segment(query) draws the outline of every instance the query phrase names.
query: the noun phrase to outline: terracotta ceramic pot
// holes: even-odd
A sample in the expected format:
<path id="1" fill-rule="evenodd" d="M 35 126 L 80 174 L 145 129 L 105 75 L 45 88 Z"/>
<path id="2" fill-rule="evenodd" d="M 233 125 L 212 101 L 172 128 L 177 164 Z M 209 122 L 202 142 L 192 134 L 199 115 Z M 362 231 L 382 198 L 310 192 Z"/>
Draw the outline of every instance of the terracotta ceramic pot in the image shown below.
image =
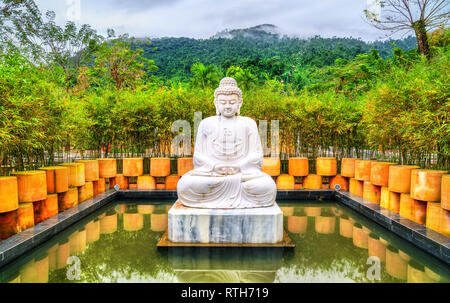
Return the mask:
<path id="1" fill-rule="evenodd" d="M 322 189 L 322 176 L 316 175 L 309 175 L 304 179 L 303 184 L 304 188 L 308 190 L 317 190 Z"/>
<path id="2" fill-rule="evenodd" d="M 340 175 L 336 175 L 338 176 L 331 177 L 330 180 L 330 189 L 335 189 L 335 186 L 338 185 L 340 186 L 341 190 L 345 191 L 349 191 L 349 183 L 348 178 L 344 177 Z"/>
<path id="3" fill-rule="evenodd" d="M 178 158 L 177 163 L 178 170 L 178 174 L 180 177 L 182 176 L 188 172 L 194 169 L 193 162 L 193 158 Z"/>
<path id="4" fill-rule="evenodd" d="M 277 183 L 276 181 L 277 189 L 280 190 L 294 190 L 295 188 L 295 178 L 296 177 L 284 174 L 277 177 Z"/>
<path id="5" fill-rule="evenodd" d="M 425 201 L 430 202 L 439 202 L 441 198 L 441 190 L 442 176 L 447 173 L 446 171 L 428 170 L 413 170 L 411 174 L 411 197 L 417 200 Z"/>
<path id="6" fill-rule="evenodd" d="M 281 173 L 281 163 L 280 158 L 275 158 L 267 157 L 263 159 L 262 171 L 270 175 L 271 176 L 279 176 Z"/>
<path id="7" fill-rule="evenodd" d="M 166 177 L 170 175 L 170 158 L 153 158 L 151 159 L 151 163 L 150 165 L 151 171 L 150 175 L 154 177 Z"/>
<path id="8" fill-rule="evenodd" d="M 143 174 L 143 158 L 127 158 L 123 159 L 123 175 L 127 177 L 133 177 L 142 176 Z"/>
<path id="9" fill-rule="evenodd" d="M 17 182 L 18 198 L 20 203 L 27 203 L 40 201 L 46 199 L 47 195 L 46 173 L 43 171 L 30 171 L 26 172 L 16 172 L 11 175 L 17 177 Z"/>
<path id="10" fill-rule="evenodd" d="M 83 186 L 85 183 L 85 167 L 83 163 L 64 163 L 60 166 L 67 167 L 69 171 L 68 173 L 69 183 L 69 187 L 76 187 Z"/>
<path id="11" fill-rule="evenodd" d="M 349 184 L 349 192 L 359 197 L 363 197 L 363 193 L 364 183 L 365 182 L 357 180 L 353 178 L 351 178 Z"/>
<path id="12" fill-rule="evenodd" d="M 390 192 L 389 195 L 389 210 L 398 214 L 399 214 L 400 210 L 400 202 L 401 194 L 393 192 Z"/>
<path id="13" fill-rule="evenodd" d="M 341 162 L 341 174 L 343 177 L 354 178 L 355 176 L 355 165 L 356 159 L 352 158 L 343 158 Z"/>
<path id="14" fill-rule="evenodd" d="M 308 158 L 290 158 L 289 161 L 289 175 L 296 177 L 304 177 L 308 175 L 309 173 L 309 162 Z"/>
<path id="15" fill-rule="evenodd" d="M 93 182 L 86 182 L 84 186 L 78 187 L 78 203 L 81 203 L 93 198 L 94 194 L 94 191 Z"/>
<path id="16" fill-rule="evenodd" d="M 389 183 L 389 167 L 395 164 L 396 163 L 382 162 L 373 162 L 371 168 L 371 173 L 370 182 L 375 185 L 387 187 Z"/>
<path id="17" fill-rule="evenodd" d="M 442 175 L 441 190 L 441 206 L 443 209 L 450 210 L 450 175 L 444 175 L 443 177 Z"/>
<path id="18" fill-rule="evenodd" d="M 428 202 L 427 204 L 426 223 L 426 227 L 431 229 L 437 232 L 440 232 L 441 215 L 442 209 L 439 202 Z"/>
<path id="19" fill-rule="evenodd" d="M 47 189 L 47 193 L 50 194 L 61 193 L 67 191 L 69 187 L 69 168 L 62 166 L 57 166 L 53 167 L 46 167 L 38 169 L 46 172 Z"/>
<path id="20" fill-rule="evenodd" d="M 165 183 L 165 189 L 168 190 L 177 190 L 177 185 L 180 179 L 181 178 L 177 175 L 171 175 L 167 177 L 166 176 Z"/>
<path id="21" fill-rule="evenodd" d="M 123 175 L 122 174 L 118 174 L 113 178 L 109 179 L 110 189 L 115 187 L 115 185 L 119 185 L 121 190 L 125 190 L 129 189 L 129 179 Z"/>
<path id="22" fill-rule="evenodd" d="M 0 214 L 10 212 L 18 209 L 19 205 L 18 190 L 18 183 L 16 177 L 0 177 Z"/>
<path id="23" fill-rule="evenodd" d="M 137 189 L 140 190 L 155 190 L 156 188 L 156 180 L 154 177 L 147 175 L 143 176 L 139 176 L 137 180 Z"/>
<path id="24" fill-rule="evenodd" d="M 102 178 L 96 181 L 93 181 L 93 186 L 94 196 L 96 196 L 100 194 L 105 192 L 106 190 L 106 180 Z"/>
<path id="25" fill-rule="evenodd" d="M 326 157 L 321 157 L 316 159 L 316 167 L 317 175 L 324 176 L 336 176 L 337 174 L 337 160 L 336 158 Z"/>
<path id="26" fill-rule="evenodd" d="M 102 178 L 112 178 L 116 176 L 117 174 L 117 160 L 112 158 L 101 158 L 103 159 L 98 159 L 99 169 L 99 177 Z"/>
<path id="27" fill-rule="evenodd" d="M 411 181 L 411 174 L 412 170 L 420 168 L 417 166 L 393 165 L 389 166 L 389 180 L 388 184 L 389 190 L 398 193 L 410 193 Z"/>
<path id="28" fill-rule="evenodd" d="M 81 163 L 84 164 L 85 174 L 85 181 L 89 182 L 96 181 L 99 179 L 99 165 L 98 160 L 78 160 L 77 163 Z"/>
<path id="29" fill-rule="evenodd" d="M 355 164 L 355 179 L 361 181 L 370 181 L 371 171 L 372 162 L 376 162 L 375 161 L 369 160 L 364 160 L 356 159 Z"/>
<path id="30" fill-rule="evenodd" d="M 63 212 L 66 210 L 78 205 L 78 188 L 74 187 L 70 187 L 68 191 L 64 193 L 58 194 L 58 208 L 59 212 Z"/>
<path id="31" fill-rule="evenodd" d="M 370 182 L 366 182 L 368 181 L 364 182 L 363 193 L 363 198 L 371 202 L 376 204 L 380 204 L 381 188 L 382 187 L 374 185 Z"/>

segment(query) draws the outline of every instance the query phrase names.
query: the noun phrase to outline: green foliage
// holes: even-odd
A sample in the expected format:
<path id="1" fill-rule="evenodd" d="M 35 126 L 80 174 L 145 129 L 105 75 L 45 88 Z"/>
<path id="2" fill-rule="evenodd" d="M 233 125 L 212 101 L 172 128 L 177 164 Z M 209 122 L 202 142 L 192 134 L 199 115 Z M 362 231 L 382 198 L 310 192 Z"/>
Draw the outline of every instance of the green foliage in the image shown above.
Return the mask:
<path id="1" fill-rule="evenodd" d="M 218 85 L 220 79 L 221 73 L 217 67 L 213 65 L 206 66 L 201 63 L 196 63 L 192 66 L 191 71 L 192 75 L 191 82 L 194 87 L 205 88 L 210 88 L 214 87 Z"/>

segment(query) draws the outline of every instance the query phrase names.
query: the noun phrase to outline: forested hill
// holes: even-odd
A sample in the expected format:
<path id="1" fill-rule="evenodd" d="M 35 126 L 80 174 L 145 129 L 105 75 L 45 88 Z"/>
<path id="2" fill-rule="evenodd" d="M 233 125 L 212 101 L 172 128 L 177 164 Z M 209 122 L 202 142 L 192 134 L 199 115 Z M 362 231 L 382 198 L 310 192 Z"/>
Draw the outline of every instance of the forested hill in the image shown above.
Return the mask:
<path id="1" fill-rule="evenodd" d="M 400 40 L 379 41 L 371 43 L 367 43 L 359 39 L 351 38 L 323 38 L 318 36 L 306 39 L 286 37 L 275 32 L 271 25 L 264 25 L 248 29 L 240 30 L 225 30 L 208 39 L 176 38 L 164 38 L 152 39 L 150 46 L 143 43 L 138 47 L 144 48 L 146 58 L 154 60 L 159 69 L 155 74 L 166 79 L 179 80 L 189 79 L 192 65 L 198 61 L 206 65 L 213 64 L 225 71 L 232 65 L 250 69 L 256 74 L 267 74 L 270 78 L 281 76 L 292 66 L 312 66 L 321 67 L 334 64 L 335 60 L 340 58 L 349 60 L 355 58 L 358 54 L 367 53 L 372 49 L 379 49 L 381 57 L 391 56 L 394 46 L 407 51 L 416 47 L 416 38 L 410 37 Z"/>

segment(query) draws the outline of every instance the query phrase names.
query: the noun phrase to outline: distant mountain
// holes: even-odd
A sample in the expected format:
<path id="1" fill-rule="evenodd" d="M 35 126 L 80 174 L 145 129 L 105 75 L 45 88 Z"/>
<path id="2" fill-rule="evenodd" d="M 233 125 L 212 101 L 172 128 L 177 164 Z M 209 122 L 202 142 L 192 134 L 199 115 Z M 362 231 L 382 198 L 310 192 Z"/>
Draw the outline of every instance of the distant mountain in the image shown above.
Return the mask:
<path id="1" fill-rule="evenodd" d="M 230 39 L 236 38 L 253 39 L 257 39 L 261 40 L 268 39 L 279 39 L 281 36 L 281 30 L 276 26 L 272 24 L 264 24 L 258 25 L 250 28 L 242 29 L 231 29 L 233 30 L 226 29 L 218 33 L 211 37 L 211 39 L 217 39 L 221 38 Z"/>
<path id="2" fill-rule="evenodd" d="M 206 65 L 214 64 L 224 72 L 232 65 L 248 68 L 261 79 L 267 75 L 274 77 L 280 77 L 294 65 L 300 62 L 303 67 L 311 66 L 320 67 L 331 65 L 339 58 L 351 60 L 360 54 L 368 53 L 373 49 L 377 49 L 383 58 L 391 56 L 394 47 L 401 48 L 406 51 L 416 48 L 416 38 L 410 37 L 400 40 L 377 41 L 369 43 L 355 38 L 324 38 L 317 36 L 306 39 L 283 35 L 281 30 L 277 26 L 270 24 L 264 24 L 245 29 L 226 29 L 207 39 L 179 38 L 161 38 L 151 39 L 151 44 L 147 45 L 141 42 L 137 42 L 137 46 L 143 48 L 146 57 L 153 60 L 159 68 L 154 74 L 164 79 L 170 79 L 180 81 L 189 79 L 191 66 L 195 63 L 200 62 Z"/>

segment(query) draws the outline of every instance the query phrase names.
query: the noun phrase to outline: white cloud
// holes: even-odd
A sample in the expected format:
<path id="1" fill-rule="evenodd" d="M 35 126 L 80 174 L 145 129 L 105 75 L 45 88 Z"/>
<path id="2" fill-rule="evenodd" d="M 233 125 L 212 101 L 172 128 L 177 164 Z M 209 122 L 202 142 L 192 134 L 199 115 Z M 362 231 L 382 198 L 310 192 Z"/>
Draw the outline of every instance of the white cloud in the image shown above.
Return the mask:
<path id="1" fill-rule="evenodd" d="M 303 37 L 318 35 L 326 37 L 360 37 L 366 40 L 373 40 L 378 39 L 384 34 L 373 28 L 363 21 L 363 11 L 366 7 L 366 0 L 322 0 L 318 1 L 304 0 L 230 0 L 226 1 L 210 0 L 134 0 L 130 1 L 112 0 L 100 0 L 94 1 L 80 0 L 81 4 L 81 18 L 80 22 L 89 24 L 103 35 L 109 27 L 115 29 L 117 33 L 126 33 L 136 37 L 182 37 L 207 38 L 224 29 L 245 28 L 265 23 L 275 24 L 287 33 Z M 57 14 L 57 22 L 61 24 L 68 20 L 66 18 L 68 6 L 66 1 L 52 0 L 37 0 L 36 2 L 42 10 L 54 10 Z"/>

